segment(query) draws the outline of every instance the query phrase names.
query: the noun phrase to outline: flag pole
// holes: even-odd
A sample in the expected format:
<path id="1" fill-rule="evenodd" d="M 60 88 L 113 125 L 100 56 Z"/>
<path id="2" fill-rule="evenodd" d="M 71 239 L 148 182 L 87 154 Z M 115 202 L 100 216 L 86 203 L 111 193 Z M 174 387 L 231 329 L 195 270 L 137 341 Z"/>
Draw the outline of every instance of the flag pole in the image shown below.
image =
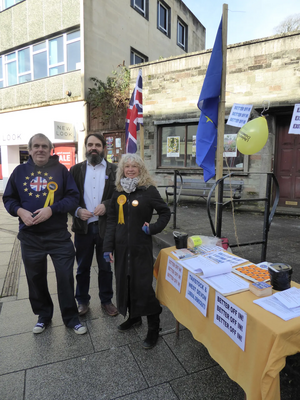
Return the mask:
<path id="1" fill-rule="evenodd" d="M 140 156 L 143 161 L 144 161 L 144 127 L 141 123 L 140 126 L 140 132 L 139 130 L 140 138 Z"/>
<path id="2" fill-rule="evenodd" d="M 216 158 L 216 181 L 223 177 L 223 161 L 224 141 L 225 119 L 225 100 L 226 78 L 227 51 L 227 40 L 228 18 L 228 5 L 223 3 L 222 29 L 222 69 L 221 88 L 221 92 L 218 113 L 218 128 Z M 218 226 L 217 222 L 222 212 L 221 207 L 218 203 L 218 188 L 217 186 L 215 195 L 216 201 L 215 226 Z"/>

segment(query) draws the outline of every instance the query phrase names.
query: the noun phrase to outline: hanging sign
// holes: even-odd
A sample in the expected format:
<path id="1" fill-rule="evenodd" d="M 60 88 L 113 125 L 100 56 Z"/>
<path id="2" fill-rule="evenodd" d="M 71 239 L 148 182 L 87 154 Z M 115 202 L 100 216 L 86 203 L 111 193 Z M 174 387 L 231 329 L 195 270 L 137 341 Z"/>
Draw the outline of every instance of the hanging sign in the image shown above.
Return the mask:
<path id="1" fill-rule="evenodd" d="M 61 122 L 54 121 L 54 138 L 56 139 L 69 140 L 74 141 L 74 125 L 69 123 Z"/>
<path id="2" fill-rule="evenodd" d="M 292 118 L 290 126 L 288 133 L 291 134 L 300 134 L 300 104 L 295 104 Z"/>
<path id="3" fill-rule="evenodd" d="M 234 104 L 231 110 L 227 123 L 229 125 L 241 128 L 242 126 L 246 124 L 248 120 L 253 106 L 251 105 L 246 105 L 234 103 Z"/>

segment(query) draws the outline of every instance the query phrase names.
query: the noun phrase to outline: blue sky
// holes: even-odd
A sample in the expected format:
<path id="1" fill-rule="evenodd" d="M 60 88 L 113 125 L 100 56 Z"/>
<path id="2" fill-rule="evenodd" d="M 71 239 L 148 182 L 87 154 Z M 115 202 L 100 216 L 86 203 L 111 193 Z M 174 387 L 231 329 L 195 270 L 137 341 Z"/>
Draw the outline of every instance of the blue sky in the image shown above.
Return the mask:
<path id="1" fill-rule="evenodd" d="M 300 13 L 300 0 L 230 0 L 226 1 L 216 0 L 182 0 L 186 5 L 206 28 L 206 49 L 212 48 L 213 46 L 217 30 L 222 16 L 223 4 L 228 4 L 228 26 L 227 43 L 228 45 L 245 41 L 271 36 L 275 34 L 274 29 L 277 26 L 287 17 Z"/>

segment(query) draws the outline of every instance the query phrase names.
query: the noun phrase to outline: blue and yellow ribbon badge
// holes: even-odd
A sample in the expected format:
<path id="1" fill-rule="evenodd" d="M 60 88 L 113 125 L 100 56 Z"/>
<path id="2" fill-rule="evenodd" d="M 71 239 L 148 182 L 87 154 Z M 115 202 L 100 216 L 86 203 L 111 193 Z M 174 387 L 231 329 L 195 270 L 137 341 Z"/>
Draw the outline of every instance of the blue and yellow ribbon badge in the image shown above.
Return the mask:
<path id="1" fill-rule="evenodd" d="M 44 206 L 44 208 L 48 206 L 48 205 L 51 206 L 54 202 L 54 193 L 58 188 L 58 184 L 52 181 L 47 184 L 47 188 L 49 192 L 48 193 Z"/>
<path id="2" fill-rule="evenodd" d="M 123 205 L 126 203 L 127 199 L 125 195 L 121 195 L 117 198 L 117 202 L 119 205 L 119 211 L 118 220 L 118 224 L 125 224 L 124 218 Z"/>

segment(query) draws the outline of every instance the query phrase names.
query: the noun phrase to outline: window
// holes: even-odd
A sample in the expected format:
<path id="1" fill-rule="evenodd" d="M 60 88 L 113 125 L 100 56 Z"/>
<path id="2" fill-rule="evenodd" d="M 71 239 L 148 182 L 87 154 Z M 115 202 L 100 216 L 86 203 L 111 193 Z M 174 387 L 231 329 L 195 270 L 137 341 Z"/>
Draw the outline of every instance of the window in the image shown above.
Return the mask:
<path id="1" fill-rule="evenodd" d="M 179 46 L 187 52 L 187 26 L 178 16 L 177 29 L 177 42 L 178 46 Z"/>
<path id="2" fill-rule="evenodd" d="M 75 32 L 67 33 L 62 35 L 30 46 L 0 57 L 0 88 L 26 82 L 75 70 L 80 68 L 80 30 Z"/>
<path id="3" fill-rule="evenodd" d="M 196 167 L 199 168 L 196 163 L 196 149 L 195 145 L 196 141 L 197 124 L 195 123 L 190 125 L 182 124 L 165 126 L 159 127 L 158 133 L 160 150 L 159 152 L 160 158 L 159 163 L 159 167 L 171 167 L 172 169 L 180 167 L 187 168 L 192 168 Z"/>
<path id="4" fill-rule="evenodd" d="M 136 50 L 132 48 L 131 47 L 130 60 L 130 64 L 132 65 L 141 63 L 146 62 L 148 61 L 148 57 L 144 55 Z"/>
<path id="5" fill-rule="evenodd" d="M 23 0 L 0 0 L 0 11 L 4 10 L 22 1 L 25 1 Z"/>
<path id="6" fill-rule="evenodd" d="M 4 87 L 3 86 L 3 70 L 2 57 L 0 57 L 0 88 Z"/>
<path id="7" fill-rule="evenodd" d="M 162 31 L 163 33 L 169 37 L 170 37 L 170 29 L 171 11 L 168 5 L 163 1 L 158 1 L 157 6 L 158 6 L 157 11 L 157 25 L 158 29 Z"/>
<path id="8" fill-rule="evenodd" d="M 47 59 L 47 52 L 46 41 L 41 43 L 33 46 L 33 79 L 40 79 L 48 76 Z"/>
<path id="9" fill-rule="evenodd" d="M 72 71 L 80 68 L 80 31 L 78 31 L 67 34 L 67 63 L 68 71 Z"/>
<path id="10" fill-rule="evenodd" d="M 196 138 L 198 123 L 196 122 L 192 122 L 188 124 L 177 124 L 158 126 L 158 168 L 187 168 L 191 169 L 199 167 L 196 162 Z M 225 124 L 224 141 L 224 149 L 227 153 L 227 157 L 223 160 L 224 170 L 228 165 L 230 169 L 240 169 L 244 170 L 246 167 L 243 154 L 239 153 L 236 147 L 236 138 L 237 128 Z"/>
<path id="11" fill-rule="evenodd" d="M 133 8 L 139 13 L 147 19 L 149 19 L 149 0 L 131 0 L 131 7 Z"/>

